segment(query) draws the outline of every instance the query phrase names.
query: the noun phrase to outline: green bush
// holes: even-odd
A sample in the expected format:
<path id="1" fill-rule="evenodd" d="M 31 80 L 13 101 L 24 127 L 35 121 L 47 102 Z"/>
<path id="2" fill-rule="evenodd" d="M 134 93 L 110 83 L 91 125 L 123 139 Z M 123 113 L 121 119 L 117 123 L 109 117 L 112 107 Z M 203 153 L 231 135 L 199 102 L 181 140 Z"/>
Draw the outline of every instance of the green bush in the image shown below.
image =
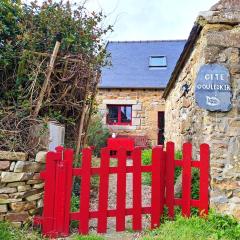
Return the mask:
<path id="1" fill-rule="evenodd" d="M 152 150 L 150 149 L 146 149 L 142 151 L 142 164 L 145 165 L 151 165 L 152 161 L 151 159 L 152 157 Z"/>
<path id="2" fill-rule="evenodd" d="M 175 159 L 179 160 L 182 159 L 182 151 L 181 150 L 177 150 L 175 153 Z"/>
<path id="3" fill-rule="evenodd" d="M 78 196 L 73 193 L 72 192 L 71 203 L 71 212 L 79 212 L 79 204 L 80 200 L 79 196 Z M 77 228 L 78 228 L 79 224 L 79 221 L 74 221 L 76 220 L 72 221 L 71 222 L 70 228 L 72 229 Z"/>
<path id="4" fill-rule="evenodd" d="M 73 192 L 71 200 L 71 212 L 79 212 L 79 203 L 80 199 L 78 195 L 77 197 Z"/>
<path id="5" fill-rule="evenodd" d="M 19 46 L 21 43 L 18 37 L 21 33 L 20 24 L 19 24 L 22 20 L 23 13 L 21 7 L 20 1 L 5 0 L 1 0 L 0 3 L 0 59 L 0 74 L 3 78 L 2 73 L 3 75 L 2 68 L 5 71 L 10 71 L 16 70 L 14 66 L 16 62 L 16 58 L 18 57 Z M 4 92 L 0 91 L 0 96 Z M 1 79 L 0 83 L 3 80 Z"/>
<path id="6" fill-rule="evenodd" d="M 146 149 L 142 151 L 142 164 L 145 165 L 151 165 L 152 161 L 152 150 L 150 149 Z M 144 185 L 151 185 L 151 173 L 143 173 L 143 180 L 142 180 Z M 176 183 L 176 179 L 180 176 L 182 169 L 181 167 L 176 167 L 175 170 L 175 181 Z M 179 159 L 178 160 L 182 159 L 182 153 L 179 149 L 175 154 L 175 159 Z M 194 190 L 197 191 L 196 189 L 198 188 L 194 187 Z"/>
<path id="7" fill-rule="evenodd" d="M 239 240 L 240 238 L 240 222 L 236 220 L 233 216 L 217 214 L 213 212 L 211 212 L 209 216 L 208 220 L 216 231 L 218 239 L 226 239 Z"/>
<path id="8" fill-rule="evenodd" d="M 192 199 L 199 199 L 199 182 L 200 178 L 198 177 L 200 177 L 199 173 L 199 169 L 195 168 L 192 168 L 192 179 L 191 194 Z"/>
<path id="9" fill-rule="evenodd" d="M 94 153 L 96 156 L 100 156 L 100 152 L 101 148 L 105 147 L 106 145 L 107 138 L 111 135 L 110 134 L 109 130 L 105 127 L 103 125 L 100 116 L 96 115 L 92 118 L 92 119 L 89 126 L 87 138 L 87 144 L 90 146 L 94 146 Z"/>
<path id="10" fill-rule="evenodd" d="M 175 178 L 175 183 L 177 179 L 181 174 L 182 170 L 182 168 L 181 167 L 176 167 L 175 170 L 175 176 L 174 174 Z M 182 158 L 182 151 L 181 150 L 177 150 L 175 153 L 175 159 L 177 160 L 181 160 Z"/>
<path id="11" fill-rule="evenodd" d="M 142 237 L 142 240 L 155 239 L 162 240 L 160 239 L 169 240 L 229 240 L 240 240 L 240 224 L 237 220 L 230 216 L 217 214 L 211 211 L 209 215 L 208 219 L 201 218 L 196 216 L 192 216 L 191 218 L 184 218 L 181 216 L 177 216 L 175 221 L 166 220 L 160 227 L 152 231 L 147 232 L 145 236 Z"/>
<path id="12" fill-rule="evenodd" d="M 29 152 L 31 156 L 43 148 L 42 144 L 36 142 L 36 146 L 32 146 L 32 134 L 28 134 L 33 125 L 40 125 L 52 120 L 57 121 L 66 127 L 65 145 L 69 146 L 78 145 L 83 136 L 79 136 L 80 121 L 85 103 L 87 105 L 86 116 L 91 112 L 94 101 L 95 91 L 98 81 L 97 73 L 99 69 L 110 64 L 109 53 L 106 52 L 104 37 L 113 28 L 103 23 L 106 17 L 102 12 L 88 12 L 83 2 L 74 3 L 70 1 L 50 0 L 34 1 L 12 0 L 0 0 L 0 122 L 1 126 L 0 137 L 1 150 Z M 48 70 L 50 58 L 57 40 L 62 42 L 54 66 L 54 73 L 51 77 L 51 87 L 47 86 L 47 90 L 42 103 L 40 94 L 45 92 L 43 86 Z M 84 123 L 83 132 L 87 130 Z M 33 124 L 32 118 L 37 119 Z M 40 109 L 37 108 L 40 103 Z"/>
<path id="13" fill-rule="evenodd" d="M 199 169 L 195 168 L 192 168 L 192 175 L 191 194 L 191 198 L 194 199 L 199 199 Z M 152 151 L 151 149 L 147 149 L 142 151 L 142 164 L 145 165 L 151 165 L 152 159 L 151 161 L 152 155 Z M 151 173 L 146 172 L 142 174 L 142 182 L 144 185 L 148 185 L 151 186 L 152 178 L 152 177 Z M 175 174 L 174 176 L 175 184 L 177 179 L 181 174 L 182 172 L 182 167 L 175 167 Z M 175 159 L 181 160 L 182 158 L 182 153 L 179 149 L 175 154 Z M 198 209 L 194 208 L 191 209 L 191 214 L 197 216 L 198 214 Z M 177 198 L 181 198 L 182 196 L 182 192 L 181 192 L 176 195 Z M 179 209 L 178 208 L 175 212 L 177 213 L 182 211 Z"/>
<path id="14" fill-rule="evenodd" d="M 175 176 L 174 174 L 175 178 L 175 183 L 177 179 L 181 174 L 182 170 L 182 168 L 181 167 L 176 167 L 175 170 Z M 175 153 L 175 159 L 177 160 L 181 160 L 182 158 L 182 151 L 181 150 L 177 150 Z"/>
<path id="15" fill-rule="evenodd" d="M 150 149 L 146 149 L 142 151 L 142 165 L 151 165 L 152 161 L 152 150 Z M 152 178 L 151 173 L 145 172 L 142 175 L 142 183 L 145 185 L 151 185 Z"/>

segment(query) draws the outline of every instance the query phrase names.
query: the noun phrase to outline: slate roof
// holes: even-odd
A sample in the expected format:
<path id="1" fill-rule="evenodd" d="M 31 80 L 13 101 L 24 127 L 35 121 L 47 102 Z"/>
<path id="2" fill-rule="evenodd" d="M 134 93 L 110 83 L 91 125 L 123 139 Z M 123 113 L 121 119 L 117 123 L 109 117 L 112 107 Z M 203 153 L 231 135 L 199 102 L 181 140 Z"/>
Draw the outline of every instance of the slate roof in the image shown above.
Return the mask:
<path id="1" fill-rule="evenodd" d="M 100 84 L 99 88 L 150 88 L 161 89 L 165 88 L 175 67 L 177 61 L 184 47 L 186 40 L 166 40 L 162 41 L 140 41 L 108 42 L 106 47 L 107 51 L 111 54 L 111 58 L 112 66 L 107 66 L 102 69 L 102 75 Z M 149 69 L 149 60 L 150 56 L 167 56 L 167 67 L 160 69 Z"/>

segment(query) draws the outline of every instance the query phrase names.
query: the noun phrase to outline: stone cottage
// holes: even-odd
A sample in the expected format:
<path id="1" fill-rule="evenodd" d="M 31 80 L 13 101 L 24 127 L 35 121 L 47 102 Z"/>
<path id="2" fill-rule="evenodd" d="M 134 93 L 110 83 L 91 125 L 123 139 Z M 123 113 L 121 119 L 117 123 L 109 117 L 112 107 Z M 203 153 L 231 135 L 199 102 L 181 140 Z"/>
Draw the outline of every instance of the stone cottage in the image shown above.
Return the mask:
<path id="1" fill-rule="evenodd" d="M 163 96 L 166 100 L 166 106 L 165 115 L 166 119 L 165 130 L 165 134 L 166 140 L 173 140 L 176 144 L 178 150 L 184 142 L 189 141 L 193 143 L 194 149 L 194 158 L 198 156 L 198 151 L 200 143 L 209 143 L 211 150 L 211 181 L 210 202 L 211 206 L 223 213 L 231 213 L 240 219 L 240 0 L 222 0 L 206 12 L 201 12 L 195 24 L 164 92 Z"/>
<path id="2" fill-rule="evenodd" d="M 145 136 L 153 146 L 154 145 L 163 143 L 165 102 L 162 97 L 163 91 L 167 84 L 185 43 L 185 40 L 172 40 L 170 41 L 153 41 L 119 42 L 109 42 L 107 46 L 107 50 L 111 55 L 112 66 L 104 68 L 102 72 L 102 79 L 99 87 L 99 91 L 97 97 L 97 101 L 99 105 L 99 110 L 103 118 L 103 122 L 110 130 L 118 135 L 137 136 Z"/>

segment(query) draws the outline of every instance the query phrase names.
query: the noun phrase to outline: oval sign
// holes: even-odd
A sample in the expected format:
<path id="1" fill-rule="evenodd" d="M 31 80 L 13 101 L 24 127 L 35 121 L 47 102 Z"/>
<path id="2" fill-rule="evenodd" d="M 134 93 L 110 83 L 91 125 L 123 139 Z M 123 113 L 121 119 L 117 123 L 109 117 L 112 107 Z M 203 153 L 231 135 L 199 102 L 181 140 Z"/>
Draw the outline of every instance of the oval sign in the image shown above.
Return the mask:
<path id="1" fill-rule="evenodd" d="M 217 111 L 226 112 L 231 110 L 232 106 L 231 100 L 232 98 L 232 94 L 230 80 L 230 75 L 229 71 L 225 66 L 217 64 L 209 64 L 201 66 L 199 71 L 197 77 L 195 84 L 195 97 L 197 105 L 202 108 L 211 111 Z"/>

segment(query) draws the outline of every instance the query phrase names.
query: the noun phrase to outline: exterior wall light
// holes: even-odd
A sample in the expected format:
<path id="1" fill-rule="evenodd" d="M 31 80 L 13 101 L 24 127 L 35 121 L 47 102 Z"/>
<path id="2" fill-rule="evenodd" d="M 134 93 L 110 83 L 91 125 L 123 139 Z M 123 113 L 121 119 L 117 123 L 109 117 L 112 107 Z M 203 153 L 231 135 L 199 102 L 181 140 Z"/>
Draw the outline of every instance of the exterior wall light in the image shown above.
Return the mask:
<path id="1" fill-rule="evenodd" d="M 186 82 L 182 87 L 182 96 L 186 96 L 186 95 L 189 91 L 189 86 Z"/>

